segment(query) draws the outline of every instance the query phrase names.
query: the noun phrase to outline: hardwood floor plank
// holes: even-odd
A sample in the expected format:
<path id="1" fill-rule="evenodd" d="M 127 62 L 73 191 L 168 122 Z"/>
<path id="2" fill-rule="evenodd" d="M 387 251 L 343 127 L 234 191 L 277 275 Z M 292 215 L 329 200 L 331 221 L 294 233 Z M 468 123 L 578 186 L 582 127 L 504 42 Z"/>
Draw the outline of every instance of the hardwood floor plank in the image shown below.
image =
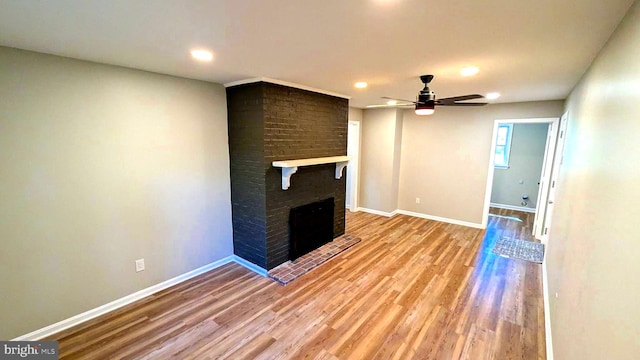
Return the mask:
<path id="1" fill-rule="evenodd" d="M 265 333 L 261 333 L 261 334 L 253 338 L 249 343 L 244 346 L 240 347 L 239 349 L 223 358 L 237 360 L 248 359 L 255 359 L 258 355 L 262 353 L 277 340 Z"/>
<path id="2" fill-rule="evenodd" d="M 381 314 L 373 317 L 359 330 L 361 334 L 360 338 L 354 342 L 350 351 L 350 357 L 366 359 L 370 359 L 377 353 L 384 342 L 384 339 L 389 336 L 389 332 L 396 322 L 407 310 L 402 306 L 389 302 L 382 310 Z"/>
<path id="3" fill-rule="evenodd" d="M 139 355 L 139 359 L 144 360 L 178 358 L 180 353 L 183 352 L 190 347 L 194 346 L 194 339 L 200 339 L 205 338 L 220 328 L 220 326 L 214 321 L 209 319 L 203 321 L 172 338 L 160 343 L 146 351 L 146 353 Z"/>
<path id="4" fill-rule="evenodd" d="M 363 321 L 358 321 L 345 331 L 341 340 L 344 339 L 339 347 L 335 344 L 329 351 L 339 358 L 347 358 L 350 356 L 364 357 L 364 352 L 369 352 L 376 353 L 378 344 L 375 340 L 374 331 L 378 326 L 387 327 L 392 319 L 398 316 L 404 308 L 392 302 L 397 294 L 396 290 L 390 290 L 382 296 L 371 307 L 372 311 L 367 312 L 360 317 Z"/>
<path id="5" fill-rule="evenodd" d="M 50 339 L 59 341 L 60 359 L 383 359 L 545 359 L 544 314 L 540 265 L 513 259 L 502 258 L 491 251 L 500 235 L 531 240 L 532 214 L 493 208 L 490 212 L 503 217 L 490 217 L 486 231 L 401 215 L 387 218 L 371 214 L 347 212 L 347 232 L 362 239 L 358 244 L 285 286 L 255 274 L 236 264 L 227 264 L 113 312 L 57 334 Z"/>

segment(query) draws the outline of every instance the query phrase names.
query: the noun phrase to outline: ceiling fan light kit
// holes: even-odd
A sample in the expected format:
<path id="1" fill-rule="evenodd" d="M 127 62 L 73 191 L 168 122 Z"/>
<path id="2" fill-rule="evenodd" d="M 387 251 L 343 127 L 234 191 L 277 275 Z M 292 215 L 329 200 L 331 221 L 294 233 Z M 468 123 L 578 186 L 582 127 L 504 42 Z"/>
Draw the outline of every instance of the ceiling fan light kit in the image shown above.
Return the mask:
<path id="1" fill-rule="evenodd" d="M 422 75 L 420 78 L 425 85 L 423 89 L 419 92 L 415 106 L 415 113 L 418 115 L 432 115 L 435 111 L 435 93 L 429 89 L 428 85 L 434 77 L 433 75 Z"/>
<path id="2" fill-rule="evenodd" d="M 416 105 L 415 112 L 416 115 L 430 115 L 434 113 L 436 109 L 432 108 L 428 108 L 423 106 L 425 105 Z"/>
<path id="3" fill-rule="evenodd" d="M 439 99 L 436 99 L 435 93 L 429 89 L 429 84 L 433 79 L 435 75 L 423 75 L 419 77 L 424 84 L 424 88 L 419 93 L 416 101 L 412 101 L 385 97 L 382 98 L 393 100 L 402 101 L 408 105 L 415 104 L 415 113 L 418 115 L 432 115 L 435 111 L 435 106 L 483 106 L 488 104 L 486 103 L 475 103 L 461 102 L 463 101 L 477 99 L 483 99 L 484 96 L 477 94 L 465 95 Z"/>
<path id="4" fill-rule="evenodd" d="M 435 104 L 434 100 L 429 100 L 423 101 L 419 100 L 415 105 L 415 113 L 418 115 L 430 115 L 434 113 L 435 111 Z M 421 95 L 419 95 L 419 99 Z"/>

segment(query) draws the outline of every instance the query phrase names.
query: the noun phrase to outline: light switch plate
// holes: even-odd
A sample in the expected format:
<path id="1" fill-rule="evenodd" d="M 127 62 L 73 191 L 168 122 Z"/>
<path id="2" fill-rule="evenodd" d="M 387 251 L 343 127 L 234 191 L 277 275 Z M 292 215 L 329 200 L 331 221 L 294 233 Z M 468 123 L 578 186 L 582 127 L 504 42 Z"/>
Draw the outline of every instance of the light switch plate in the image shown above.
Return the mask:
<path id="1" fill-rule="evenodd" d="M 145 264 L 144 259 L 139 259 L 135 261 L 135 266 L 136 272 L 140 272 L 145 270 Z"/>

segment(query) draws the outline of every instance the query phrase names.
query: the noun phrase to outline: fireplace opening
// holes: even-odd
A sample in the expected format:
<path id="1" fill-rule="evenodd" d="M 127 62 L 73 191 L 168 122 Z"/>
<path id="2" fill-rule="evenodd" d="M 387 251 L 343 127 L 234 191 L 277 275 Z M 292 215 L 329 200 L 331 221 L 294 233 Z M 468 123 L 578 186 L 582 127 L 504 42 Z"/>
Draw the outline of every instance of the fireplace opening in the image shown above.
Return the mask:
<path id="1" fill-rule="evenodd" d="M 294 260 L 303 255 L 314 250 L 323 245 L 333 240 L 334 210 L 334 197 L 324 200 L 304 205 L 290 209 L 289 230 L 290 247 L 289 256 L 290 260 Z"/>

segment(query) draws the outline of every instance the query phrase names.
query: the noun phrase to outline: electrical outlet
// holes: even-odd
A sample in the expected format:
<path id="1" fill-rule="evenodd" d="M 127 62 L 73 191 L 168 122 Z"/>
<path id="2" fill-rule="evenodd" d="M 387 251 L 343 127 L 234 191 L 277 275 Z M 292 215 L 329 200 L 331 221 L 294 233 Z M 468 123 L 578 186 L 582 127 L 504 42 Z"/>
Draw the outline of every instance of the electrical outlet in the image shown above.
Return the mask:
<path id="1" fill-rule="evenodd" d="M 557 292 L 555 292 L 555 298 L 558 298 L 559 297 L 559 293 Z"/>
<path id="2" fill-rule="evenodd" d="M 415 199 L 416 203 L 416 204 L 420 204 L 420 200 L 421 201 L 419 197 L 416 197 L 416 201 Z"/>
<path id="3" fill-rule="evenodd" d="M 139 259 L 135 261 L 135 268 L 136 272 L 140 272 L 145 270 L 145 264 L 144 259 Z"/>

